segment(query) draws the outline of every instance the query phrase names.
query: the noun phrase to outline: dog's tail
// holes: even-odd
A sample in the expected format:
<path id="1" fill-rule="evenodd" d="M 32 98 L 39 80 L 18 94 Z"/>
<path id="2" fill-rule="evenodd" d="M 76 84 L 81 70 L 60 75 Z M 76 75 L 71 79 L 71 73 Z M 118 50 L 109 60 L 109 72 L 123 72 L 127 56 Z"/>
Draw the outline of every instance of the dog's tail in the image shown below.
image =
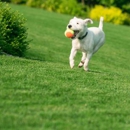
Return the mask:
<path id="1" fill-rule="evenodd" d="M 103 22 L 104 18 L 102 17 L 100 17 L 99 27 L 102 31 L 103 29 Z"/>

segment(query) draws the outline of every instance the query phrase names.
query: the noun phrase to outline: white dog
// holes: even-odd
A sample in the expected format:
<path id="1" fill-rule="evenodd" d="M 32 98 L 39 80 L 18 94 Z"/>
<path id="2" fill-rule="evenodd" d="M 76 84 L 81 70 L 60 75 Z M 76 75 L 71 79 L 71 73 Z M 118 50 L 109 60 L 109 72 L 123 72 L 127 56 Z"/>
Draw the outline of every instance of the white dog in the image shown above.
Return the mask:
<path id="1" fill-rule="evenodd" d="M 88 63 L 93 54 L 104 44 L 105 39 L 105 35 L 102 29 L 103 29 L 103 17 L 100 18 L 100 20 L 99 27 L 91 27 L 87 28 L 87 23 L 91 23 L 92 25 L 93 21 L 90 19 L 85 19 L 85 20 L 78 18 L 74 17 L 74 18 L 70 20 L 69 24 L 67 25 L 67 29 L 68 28 L 74 31 L 74 36 L 72 38 L 72 47 L 69 59 L 70 61 L 70 67 L 73 68 L 74 66 L 74 58 L 76 54 L 77 50 L 81 50 L 82 52 L 82 56 L 81 61 L 78 66 L 80 67 L 84 66 L 84 70 L 87 71 L 88 71 Z"/>

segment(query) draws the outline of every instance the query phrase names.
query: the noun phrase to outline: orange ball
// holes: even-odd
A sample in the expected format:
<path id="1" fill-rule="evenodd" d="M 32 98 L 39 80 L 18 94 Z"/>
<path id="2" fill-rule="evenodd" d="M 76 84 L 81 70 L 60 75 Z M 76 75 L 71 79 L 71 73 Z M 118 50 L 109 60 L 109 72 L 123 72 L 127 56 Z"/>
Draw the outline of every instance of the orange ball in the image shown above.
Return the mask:
<path id="1" fill-rule="evenodd" d="M 67 29 L 65 32 L 65 36 L 68 38 L 72 38 L 74 35 L 74 31 L 70 29 Z"/>

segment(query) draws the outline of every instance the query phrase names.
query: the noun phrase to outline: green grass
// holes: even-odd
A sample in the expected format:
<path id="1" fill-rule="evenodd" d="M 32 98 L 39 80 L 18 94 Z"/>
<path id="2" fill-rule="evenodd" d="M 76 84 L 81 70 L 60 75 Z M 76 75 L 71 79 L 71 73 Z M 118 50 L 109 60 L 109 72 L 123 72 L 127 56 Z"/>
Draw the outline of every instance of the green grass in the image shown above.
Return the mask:
<path id="1" fill-rule="evenodd" d="M 104 22 L 104 28 L 106 35 L 106 43 L 92 58 L 89 65 L 91 72 L 84 72 L 84 70 L 77 67 L 81 57 L 81 53 L 78 53 L 75 59 L 75 68 L 70 70 L 68 59 L 71 47 L 71 40 L 64 37 L 64 33 L 67 23 L 72 16 L 63 15 L 23 6 L 10 5 L 15 10 L 19 10 L 27 19 L 27 24 L 29 36 L 29 39 L 32 40 L 30 44 L 30 48 L 27 52 L 25 57 L 23 58 L 8 56 L 0 56 L 0 130 L 130 130 L 130 82 L 129 78 L 130 74 L 130 59 L 129 61 L 130 53 L 129 49 L 130 47 L 130 27 L 126 26 L 118 26 Z M 98 26 L 98 22 L 95 21 L 93 26 Z"/>

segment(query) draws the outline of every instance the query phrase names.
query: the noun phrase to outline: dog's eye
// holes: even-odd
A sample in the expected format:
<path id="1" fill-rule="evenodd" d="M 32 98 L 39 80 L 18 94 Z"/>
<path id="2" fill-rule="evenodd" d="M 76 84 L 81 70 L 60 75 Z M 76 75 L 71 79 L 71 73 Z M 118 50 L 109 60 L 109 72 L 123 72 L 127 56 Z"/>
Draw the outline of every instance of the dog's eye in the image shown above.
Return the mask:
<path id="1" fill-rule="evenodd" d="M 79 24 L 78 21 L 77 24 Z"/>

